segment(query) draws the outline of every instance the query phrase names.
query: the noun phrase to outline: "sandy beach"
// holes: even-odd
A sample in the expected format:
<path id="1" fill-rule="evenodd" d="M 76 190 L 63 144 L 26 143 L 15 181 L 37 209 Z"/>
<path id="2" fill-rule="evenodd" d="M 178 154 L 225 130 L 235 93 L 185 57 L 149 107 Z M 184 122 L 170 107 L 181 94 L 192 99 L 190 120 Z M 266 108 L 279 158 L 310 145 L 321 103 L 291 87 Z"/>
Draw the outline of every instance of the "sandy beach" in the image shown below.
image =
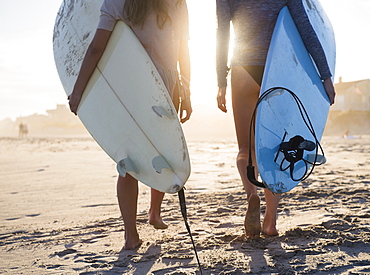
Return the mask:
<path id="1" fill-rule="evenodd" d="M 163 219 L 170 227 L 166 230 L 156 230 L 148 224 L 149 188 L 140 184 L 138 215 L 139 232 L 144 242 L 137 250 L 123 251 L 123 225 L 118 208 L 115 190 L 117 175 L 114 163 L 91 138 L 16 138 L 0 138 L 0 243 L 0 274 L 199 274 L 191 243 L 182 219 L 177 195 L 166 195 L 163 205 Z M 278 226 L 279 236 L 249 240 L 244 237 L 243 224 L 246 207 L 246 197 L 235 165 L 236 141 L 188 141 L 192 165 L 192 173 L 187 185 L 186 196 L 189 220 L 204 274 L 370 274 L 370 148 L 370 136 L 360 136 L 356 138 L 324 137 L 322 143 L 329 163 L 317 168 L 311 177 L 289 192 L 283 195 L 279 209 Z"/>

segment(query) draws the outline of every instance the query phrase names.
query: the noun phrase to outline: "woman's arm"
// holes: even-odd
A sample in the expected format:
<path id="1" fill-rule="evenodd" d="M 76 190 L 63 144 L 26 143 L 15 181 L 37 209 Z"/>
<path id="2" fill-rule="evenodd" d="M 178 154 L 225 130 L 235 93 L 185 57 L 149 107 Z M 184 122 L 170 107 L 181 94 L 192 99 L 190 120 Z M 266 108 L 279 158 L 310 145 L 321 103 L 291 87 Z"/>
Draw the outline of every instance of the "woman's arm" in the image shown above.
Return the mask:
<path id="1" fill-rule="evenodd" d="M 77 115 L 77 111 L 84 91 L 90 78 L 94 71 L 105 49 L 112 31 L 97 29 L 93 39 L 88 48 L 81 66 L 80 71 L 75 84 L 72 92 L 69 98 L 68 96 L 70 109 L 73 113 Z"/>
<path id="2" fill-rule="evenodd" d="M 323 81 L 324 86 L 325 90 L 329 98 L 330 104 L 331 105 L 333 105 L 335 100 L 335 96 L 336 94 L 334 86 L 332 82 L 331 78 L 328 78 Z"/>
<path id="3" fill-rule="evenodd" d="M 230 36 L 230 24 L 232 19 L 230 6 L 229 1 L 225 0 L 217 0 L 216 3 L 217 20 L 216 45 L 216 67 L 218 86 L 219 87 L 217 97 L 218 108 L 224 112 L 227 113 L 226 102 L 226 92 L 227 80 L 228 68 L 227 64 L 228 60 L 229 42 Z"/>
<path id="4" fill-rule="evenodd" d="M 228 68 L 227 64 L 228 60 L 229 42 L 230 36 L 231 11 L 229 1 L 225 0 L 217 0 L 216 3 L 217 23 L 216 42 L 216 67 L 218 83 L 218 87 L 227 87 L 227 79 Z"/>
<path id="5" fill-rule="evenodd" d="M 332 74 L 331 74 L 324 50 L 310 22 L 307 14 L 303 5 L 302 0 L 291 0 L 289 4 L 289 8 L 290 12 L 305 45 L 308 51 L 312 57 L 318 69 L 321 78 L 324 82 L 324 87 L 328 96 L 330 101 L 331 106 L 334 102 L 335 94 L 335 90 L 331 78 Z"/>
<path id="6" fill-rule="evenodd" d="M 226 102 L 226 86 L 224 87 L 219 87 L 218 90 L 217 98 L 218 108 L 222 111 L 226 113 L 227 113 Z"/>
<path id="7" fill-rule="evenodd" d="M 180 114 L 180 119 L 181 123 L 187 122 L 186 121 L 190 118 L 192 111 L 192 109 L 190 97 L 190 79 L 191 75 L 190 62 L 190 58 L 188 44 L 188 40 L 181 39 L 180 44 L 180 48 L 178 61 L 179 61 L 180 72 L 182 79 L 182 83 L 184 87 L 184 89 L 183 94 L 181 99 Z M 184 115 L 184 110 L 186 113 L 185 117 Z"/>
<path id="8" fill-rule="evenodd" d="M 308 16 L 303 5 L 302 0 L 291 0 L 289 5 L 289 9 L 296 26 L 308 51 L 312 57 L 319 71 L 320 75 L 323 80 L 328 78 L 332 76 L 326 57 L 324 50 L 318 38 L 316 33 L 311 24 Z"/>

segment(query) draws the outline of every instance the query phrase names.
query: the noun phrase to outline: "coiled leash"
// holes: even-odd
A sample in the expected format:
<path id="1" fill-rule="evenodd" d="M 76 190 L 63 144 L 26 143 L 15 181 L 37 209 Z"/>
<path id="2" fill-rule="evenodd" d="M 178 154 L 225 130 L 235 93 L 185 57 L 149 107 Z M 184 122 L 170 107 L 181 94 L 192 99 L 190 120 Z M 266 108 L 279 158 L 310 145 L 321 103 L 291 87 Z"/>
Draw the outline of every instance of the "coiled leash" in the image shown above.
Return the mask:
<path id="1" fill-rule="evenodd" d="M 285 142 L 286 132 L 285 133 L 282 142 L 279 147 L 277 154 L 274 161 L 276 162 L 280 152 L 284 154 L 284 157 L 279 166 L 281 171 L 285 171 L 290 168 L 290 176 L 293 181 L 302 181 L 308 178 L 311 174 L 316 166 L 326 163 L 323 149 L 317 137 L 313 126 L 306 110 L 303 104 L 297 95 L 289 89 L 282 87 L 274 87 L 265 91 L 259 98 L 254 109 L 250 123 L 249 150 L 249 157 L 247 169 L 247 176 L 250 182 L 259 187 L 266 188 L 265 183 L 257 180 L 255 174 L 255 169 L 253 165 L 251 148 L 252 136 L 252 130 L 254 133 L 254 130 L 257 108 L 262 101 L 269 95 L 278 90 L 283 90 L 289 93 L 295 101 L 299 110 L 301 116 L 310 133 L 314 139 L 314 142 L 306 140 L 302 137 L 298 135 L 293 137 L 287 142 Z M 297 179 L 293 177 L 295 164 L 300 161 L 304 161 L 306 169 L 303 176 Z M 303 154 L 304 150 L 311 151 L 315 150 L 315 153 L 311 159 L 304 159 Z M 308 164 L 312 165 L 310 171 L 308 171 Z M 322 154 L 318 154 L 319 147 Z"/>
<path id="2" fill-rule="evenodd" d="M 318 146 L 314 142 L 306 140 L 301 136 L 297 135 L 291 138 L 288 142 L 284 142 L 287 133 L 285 133 L 283 138 L 283 142 L 280 144 L 279 151 L 283 153 L 284 157 L 280 164 L 280 170 L 283 171 L 290 169 L 290 176 L 293 181 L 301 181 L 307 178 L 311 174 L 313 169 L 307 175 L 308 169 L 308 165 L 310 164 L 314 166 L 320 165 L 325 163 L 325 159 L 323 155 L 318 155 L 316 152 L 315 157 L 316 158 L 312 163 L 309 159 L 304 159 L 303 156 L 304 150 L 312 151 Z M 294 168 L 295 164 L 300 161 L 303 161 L 305 165 L 305 171 L 302 177 L 298 178 L 294 178 L 293 174 L 294 172 Z M 278 157 L 278 153 L 274 161 L 276 162 Z M 289 163 L 284 167 L 284 163 Z"/>
<path id="3" fill-rule="evenodd" d="M 200 273 L 202 275 L 202 270 L 200 262 L 195 245 L 192 235 L 190 227 L 187 220 L 187 216 L 186 203 L 185 199 L 184 188 L 182 188 L 178 193 L 178 195 L 180 203 L 181 211 L 185 224 L 187 230 L 191 240 L 197 261 Z"/>

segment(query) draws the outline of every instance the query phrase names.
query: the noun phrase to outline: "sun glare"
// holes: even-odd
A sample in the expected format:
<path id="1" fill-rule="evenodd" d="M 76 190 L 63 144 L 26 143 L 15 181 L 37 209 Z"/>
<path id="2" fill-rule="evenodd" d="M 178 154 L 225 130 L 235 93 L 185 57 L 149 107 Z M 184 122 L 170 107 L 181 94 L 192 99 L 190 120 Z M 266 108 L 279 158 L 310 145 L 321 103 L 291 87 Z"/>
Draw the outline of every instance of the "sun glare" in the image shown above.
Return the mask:
<path id="1" fill-rule="evenodd" d="M 196 104 L 215 104 L 215 100 L 217 91 L 217 86 L 215 62 L 215 47 L 216 17 L 215 2 L 210 8 L 210 4 L 208 1 L 188 0 L 189 17 L 190 25 L 190 39 L 189 44 L 191 59 L 191 77 L 192 101 Z"/>
<path id="2" fill-rule="evenodd" d="M 216 106 L 217 85 L 216 66 L 216 8 L 215 1 L 211 2 L 207 1 L 191 0 L 187 0 L 188 5 L 190 25 L 190 38 L 189 45 L 191 58 L 192 82 L 191 80 L 192 100 L 194 104 L 203 104 Z M 230 48 L 231 50 L 233 46 L 233 34 L 231 29 Z M 229 57 L 232 56 L 230 52 Z"/>

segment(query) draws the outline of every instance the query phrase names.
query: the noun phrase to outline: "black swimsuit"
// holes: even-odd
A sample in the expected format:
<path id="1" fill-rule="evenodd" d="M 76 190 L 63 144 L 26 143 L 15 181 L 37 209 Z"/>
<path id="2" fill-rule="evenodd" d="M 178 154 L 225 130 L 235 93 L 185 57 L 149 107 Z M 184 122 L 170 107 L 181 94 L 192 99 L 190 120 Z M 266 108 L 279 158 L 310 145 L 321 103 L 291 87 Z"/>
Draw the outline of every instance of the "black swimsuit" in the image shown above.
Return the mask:
<path id="1" fill-rule="evenodd" d="M 260 87 L 261 86 L 263 77 L 264 70 L 265 66 L 251 65 L 247 66 L 243 66 L 243 67 L 257 83 Z"/>

